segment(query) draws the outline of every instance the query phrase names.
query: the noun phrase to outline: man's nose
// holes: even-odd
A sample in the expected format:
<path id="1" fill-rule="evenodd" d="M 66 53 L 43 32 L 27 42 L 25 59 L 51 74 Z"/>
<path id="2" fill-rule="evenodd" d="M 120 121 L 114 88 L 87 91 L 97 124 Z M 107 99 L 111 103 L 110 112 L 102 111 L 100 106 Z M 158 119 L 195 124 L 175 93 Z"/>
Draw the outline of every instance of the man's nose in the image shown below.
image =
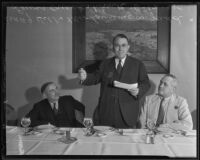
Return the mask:
<path id="1" fill-rule="evenodd" d="M 160 83 L 159 88 L 161 88 L 165 85 L 161 84 Z"/>
<path id="2" fill-rule="evenodd" d="M 121 51 L 122 50 L 122 46 L 119 46 L 119 50 Z"/>

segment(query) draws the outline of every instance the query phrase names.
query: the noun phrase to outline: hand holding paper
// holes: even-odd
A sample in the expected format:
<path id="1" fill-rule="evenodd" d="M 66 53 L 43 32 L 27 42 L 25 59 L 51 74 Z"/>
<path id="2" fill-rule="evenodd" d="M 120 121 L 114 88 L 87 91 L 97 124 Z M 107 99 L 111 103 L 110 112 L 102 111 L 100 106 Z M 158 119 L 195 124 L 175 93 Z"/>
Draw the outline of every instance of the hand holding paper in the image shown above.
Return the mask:
<path id="1" fill-rule="evenodd" d="M 120 88 L 128 90 L 130 93 L 132 95 L 136 97 L 137 97 L 137 96 L 139 92 L 138 83 L 129 84 L 120 82 L 118 81 L 114 81 L 114 86 Z"/>

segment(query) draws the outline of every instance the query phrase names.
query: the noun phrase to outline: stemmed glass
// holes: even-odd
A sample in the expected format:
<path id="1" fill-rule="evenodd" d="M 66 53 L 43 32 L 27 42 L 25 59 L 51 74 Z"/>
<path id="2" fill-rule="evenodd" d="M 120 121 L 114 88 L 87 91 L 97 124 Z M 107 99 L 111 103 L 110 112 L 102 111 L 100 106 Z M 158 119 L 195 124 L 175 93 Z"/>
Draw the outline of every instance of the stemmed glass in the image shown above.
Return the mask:
<path id="1" fill-rule="evenodd" d="M 27 135 L 27 131 L 29 130 L 27 130 L 31 123 L 31 121 L 29 117 L 23 117 L 21 120 L 21 124 L 24 128 L 24 133 L 25 137 Z"/>
<path id="2" fill-rule="evenodd" d="M 147 126 L 148 130 L 146 134 L 146 143 L 149 144 L 154 144 L 154 139 L 156 132 L 156 126 L 154 122 L 150 120 L 147 122 Z"/>
<path id="3" fill-rule="evenodd" d="M 84 118 L 83 124 L 87 129 L 91 129 L 89 128 L 93 127 L 93 120 L 90 118 Z"/>
<path id="4" fill-rule="evenodd" d="M 93 134 L 94 134 L 93 121 L 91 118 L 84 118 L 83 124 L 86 128 L 86 135 L 89 136 Z"/>
<path id="5" fill-rule="evenodd" d="M 156 125 L 153 121 L 149 120 L 148 119 L 147 126 L 148 130 L 151 131 L 156 132 L 156 128 L 157 130 Z"/>

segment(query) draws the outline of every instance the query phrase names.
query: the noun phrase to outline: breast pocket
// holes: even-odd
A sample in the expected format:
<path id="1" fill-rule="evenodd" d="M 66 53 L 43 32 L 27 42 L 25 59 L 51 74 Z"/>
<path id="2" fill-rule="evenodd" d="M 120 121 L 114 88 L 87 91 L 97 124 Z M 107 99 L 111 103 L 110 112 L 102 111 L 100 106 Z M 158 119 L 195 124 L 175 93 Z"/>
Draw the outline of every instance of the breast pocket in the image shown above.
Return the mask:
<path id="1" fill-rule="evenodd" d="M 178 117 L 178 109 L 173 108 L 169 110 L 168 110 L 166 118 L 166 120 L 168 123 L 172 123 L 179 120 Z"/>

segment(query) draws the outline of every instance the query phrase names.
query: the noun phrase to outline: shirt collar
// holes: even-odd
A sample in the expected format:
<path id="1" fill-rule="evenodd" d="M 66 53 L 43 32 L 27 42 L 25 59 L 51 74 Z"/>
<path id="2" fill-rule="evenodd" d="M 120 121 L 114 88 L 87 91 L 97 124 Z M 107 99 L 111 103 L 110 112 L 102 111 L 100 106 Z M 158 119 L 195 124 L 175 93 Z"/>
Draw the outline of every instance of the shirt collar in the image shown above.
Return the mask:
<path id="1" fill-rule="evenodd" d="M 122 68 L 124 64 L 127 57 L 127 54 L 125 57 L 121 59 L 121 62 Z M 116 68 L 119 62 L 119 60 L 116 56 L 115 59 Z"/>
<path id="2" fill-rule="evenodd" d="M 57 109 L 58 109 L 58 101 L 54 102 L 49 102 L 53 110 L 54 104 L 55 102 L 56 106 L 55 104 L 56 108 Z"/>
<path id="3" fill-rule="evenodd" d="M 170 100 L 174 97 L 173 93 L 172 95 L 163 99 L 163 97 L 161 95 L 160 98 L 162 99 L 166 102 Z"/>

